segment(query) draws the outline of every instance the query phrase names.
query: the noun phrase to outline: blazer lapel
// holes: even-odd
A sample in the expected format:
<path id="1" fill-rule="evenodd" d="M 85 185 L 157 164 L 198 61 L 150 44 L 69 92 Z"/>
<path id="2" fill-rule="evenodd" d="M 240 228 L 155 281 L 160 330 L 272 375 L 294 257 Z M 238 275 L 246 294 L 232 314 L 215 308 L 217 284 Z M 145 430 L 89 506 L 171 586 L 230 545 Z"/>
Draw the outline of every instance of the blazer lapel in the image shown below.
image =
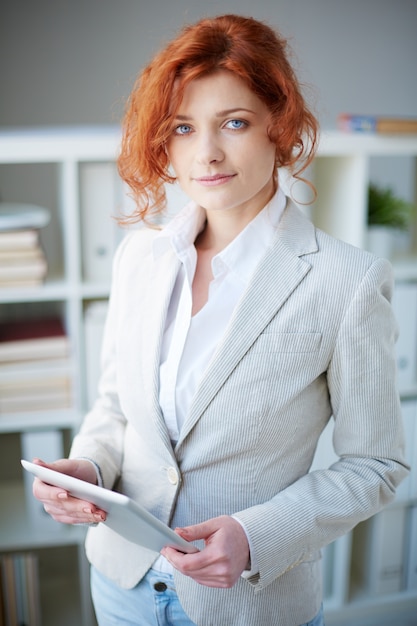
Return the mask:
<path id="1" fill-rule="evenodd" d="M 189 415 L 182 428 L 178 445 L 182 442 L 196 423 L 224 382 L 260 334 L 310 270 L 311 265 L 300 257 L 304 254 L 317 251 L 317 246 L 314 227 L 311 223 L 292 202 L 289 202 L 281 221 L 273 244 L 257 268 L 246 293 L 240 302 L 221 342 L 196 393 Z"/>

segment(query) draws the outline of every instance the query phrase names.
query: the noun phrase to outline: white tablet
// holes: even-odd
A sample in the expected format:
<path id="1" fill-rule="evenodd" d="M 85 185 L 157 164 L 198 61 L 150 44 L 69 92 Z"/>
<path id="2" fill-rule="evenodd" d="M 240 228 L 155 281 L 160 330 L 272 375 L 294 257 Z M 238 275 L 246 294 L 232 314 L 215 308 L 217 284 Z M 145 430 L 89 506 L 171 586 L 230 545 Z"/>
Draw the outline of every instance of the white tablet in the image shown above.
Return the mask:
<path id="1" fill-rule="evenodd" d="M 23 467 L 46 483 L 66 490 L 73 496 L 95 504 L 107 513 L 107 518 L 104 524 L 128 540 L 151 550 L 158 552 L 165 546 L 171 546 L 184 553 L 191 553 L 199 551 L 196 547 L 179 536 L 170 528 L 138 504 L 125 495 L 98 486 L 62 473 L 35 464 L 25 460 L 20 460 Z"/>

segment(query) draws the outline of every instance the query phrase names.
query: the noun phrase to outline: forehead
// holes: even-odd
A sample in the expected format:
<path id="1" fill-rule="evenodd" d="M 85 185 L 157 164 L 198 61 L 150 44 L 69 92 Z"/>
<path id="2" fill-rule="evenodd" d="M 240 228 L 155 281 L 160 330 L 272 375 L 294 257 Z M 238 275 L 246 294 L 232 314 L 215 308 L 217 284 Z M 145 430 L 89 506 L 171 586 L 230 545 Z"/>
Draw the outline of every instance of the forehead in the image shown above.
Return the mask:
<path id="1" fill-rule="evenodd" d="M 216 72 L 193 80 L 185 86 L 179 106 L 178 112 L 183 113 L 191 109 L 200 111 L 212 108 L 222 110 L 237 109 L 241 107 L 250 109 L 256 111 L 264 110 L 267 108 L 260 99 L 247 85 L 241 78 L 226 70 L 220 70 Z"/>

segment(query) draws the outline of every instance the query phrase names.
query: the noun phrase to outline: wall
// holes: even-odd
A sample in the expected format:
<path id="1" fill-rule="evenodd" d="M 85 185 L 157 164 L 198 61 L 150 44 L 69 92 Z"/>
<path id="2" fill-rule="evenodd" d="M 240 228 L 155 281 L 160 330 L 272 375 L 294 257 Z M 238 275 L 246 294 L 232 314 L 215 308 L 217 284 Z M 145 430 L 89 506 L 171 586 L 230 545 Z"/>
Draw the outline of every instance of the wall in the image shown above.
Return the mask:
<path id="1" fill-rule="evenodd" d="M 291 40 L 300 79 L 314 86 L 307 93 L 325 127 L 334 127 L 337 114 L 342 111 L 390 115 L 417 115 L 417 82 L 415 78 L 415 64 L 417 57 L 417 0 L 288 0 L 116 0 L 7 0 L 3 3 L 0 24 L 0 73 L 1 79 L 0 126 L 116 123 L 120 118 L 124 101 L 138 71 L 156 50 L 186 21 L 193 21 L 205 15 L 234 12 L 269 21 Z"/>

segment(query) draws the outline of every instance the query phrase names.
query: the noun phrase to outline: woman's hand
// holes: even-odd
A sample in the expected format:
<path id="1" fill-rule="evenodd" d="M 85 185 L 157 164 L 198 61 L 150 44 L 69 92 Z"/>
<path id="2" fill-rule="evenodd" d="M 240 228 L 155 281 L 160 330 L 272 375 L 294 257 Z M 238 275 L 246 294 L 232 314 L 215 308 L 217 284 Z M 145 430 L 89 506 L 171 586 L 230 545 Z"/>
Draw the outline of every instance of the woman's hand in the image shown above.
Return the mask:
<path id="1" fill-rule="evenodd" d="M 33 494 L 43 505 L 46 512 L 56 521 L 68 524 L 88 524 L 100 522 L 106 520 L 106 513 L 91 503 L 73 497 L 64 489 L 46 484 L 36 477 L 33 484 Z M 69 459 L 62 459 L 49 464 L 44 462 L 39 459 L 34 459 L 34 463 L 97 485 L 97 480 L 95 468 L 91 462 L 85 460 Z"/>
<path id="2" fill-rule="evenodd" d="M 167 547 L 160 551 L 177 570 L 193 579 L 200 584 L 210 587 L 229 588 L 235 584 L 249 563 L 249 547 L 245 532 L 239 522 L 228 516 L 221 516 L 196 525 L 175 530 L 178 534 L 188 541 L 193 541 L 203 539 L 206 545 L 204 549 L 197 553 L 189 554 L 183 554 L 172 548 Z"/>

